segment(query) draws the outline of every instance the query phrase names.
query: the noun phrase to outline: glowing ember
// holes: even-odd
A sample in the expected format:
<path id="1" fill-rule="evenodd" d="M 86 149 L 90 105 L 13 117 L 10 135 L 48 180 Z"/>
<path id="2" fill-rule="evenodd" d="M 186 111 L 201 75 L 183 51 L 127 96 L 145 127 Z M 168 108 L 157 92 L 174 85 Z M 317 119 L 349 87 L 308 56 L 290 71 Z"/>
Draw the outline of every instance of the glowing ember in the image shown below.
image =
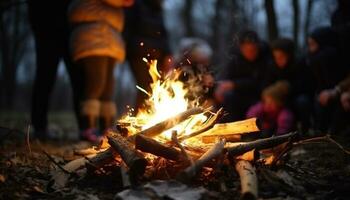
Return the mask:
<path id="1" fill-rule="evenodd" d="M 126 115 L 120 122 L 131 124 L 129 130 L 133 135 L 137 132 L 148 128 L 166 119 L 173 117 L 178 114 L 184 111 L 199 104 L 195 100 L 189 101 L 186 97 L 188 91 L 182 82 L 178 80 L 180 73 L 179 71 L 175 70 L 163 78 L 157 69 L 157 60 L 148 61 L 145 57 L 143 60 L 149 64 L 149 73 L 152 78 L 151 91 L 147 91 L 139 86 L 135 86 L 150 97 L 145 101 L 145 108 L 139 110 L 136 116 Z M 188 134 L 198 129 L 208 118 L 205 114 L 199 114 L 191 117 L 187 120 L 164 132 L 159 136 L 155 137 L 158 141 L 171 140 L 171 131 L 176 130 L 179 136 Z M 192 142 L 194 140 L 188 140 Z"/>

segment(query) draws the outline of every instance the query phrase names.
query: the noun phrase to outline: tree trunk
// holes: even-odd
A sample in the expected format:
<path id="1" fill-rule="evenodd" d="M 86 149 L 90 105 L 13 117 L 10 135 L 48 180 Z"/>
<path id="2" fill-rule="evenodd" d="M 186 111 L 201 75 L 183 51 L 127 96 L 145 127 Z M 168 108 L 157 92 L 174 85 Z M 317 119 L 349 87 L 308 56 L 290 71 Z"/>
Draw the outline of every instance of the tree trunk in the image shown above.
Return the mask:
<path id="1" fill-rule="evenodd" d="M 272 0 L 265 0 L 265 7 L 267 18 L 267 24 L 269 40 L 272 41 L 278 38 L 279 33 L 278 32 L 277 20 L 275 11 L 274 6 L 274 1 Z"/>
<path id="2" fill-rule="evenodd" d="M 309 35 L 309 30 L 311 18 L 311 16 L 314 0 L 308 0 L 307 4 L 306 13 L 304 28 L 304 32 L 305 44 L 305 48 L 306 48 L 308 33 Z"/>
<path id="3" fill-rule="evenodd" d="M 26 45 L 26 38 L 29 34 L 28 29 L 28 24 L 25 20 L 26 14 L 26 9 L 22 4 L 11 1 L 7 1 L 0 9 L 0 50 L 1 64 L 0 62 L 1 70 L 1 79 L 0 94 L 1 98 L 0 107 L 10 109 L 13 107 L 14 99 L 16 88 L 16 74 L 18 67 L 18 65 L 24 53 L 24 49 Z"/>
<path id="4" fill-rule="evenodd" d="M 194 36 L 194 32 L 193 28 L 192 19 L 193 1 L 194 0 L 186 0 L 185 3 L 183 14 L 184 18 L 183 17 L 185 28 L 185 32 L 186 30 L 185 36 L 189 37 L 193 37 Z"/>
<path id="5" fill-rule="evenodd" d="M 292 0 L 293 14 L 293 37 L 295 44 L 295 45 L 298 49 L 299 39 L 299 34 L 300 14 L 299 4 L 299 0 Z"/>

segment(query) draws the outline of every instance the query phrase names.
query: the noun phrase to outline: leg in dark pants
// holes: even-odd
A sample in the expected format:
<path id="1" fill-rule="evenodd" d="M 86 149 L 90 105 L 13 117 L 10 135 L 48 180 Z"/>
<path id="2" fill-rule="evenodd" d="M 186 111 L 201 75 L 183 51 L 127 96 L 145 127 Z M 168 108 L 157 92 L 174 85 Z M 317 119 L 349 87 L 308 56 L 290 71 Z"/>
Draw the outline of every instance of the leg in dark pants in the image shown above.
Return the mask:
<path id="1" fill-rule="evenodd" d="M 105 118 L 114 118 L 116 108 L 113 101 L 114 76 L 113 78 L 114 61 L 112 58 L 106 57 L 87 57 L 77 62 L 82 71 L 84 79 L 84 84 L 85 88 L 81 107 L 82 125 L 82 129 L 84 130 L 98 127 L 97 121 L 100 117 L 104 119 Z M 110 119 L 103 125 L 103 129 L 110 125 Z"/>
<path id="2" fill-rule="evenodd" d="M 73 98 L 73 107 L 75 116 L 77 120 L 79 131 L 82 127 L 82 126 L 80 119 L 80 104 L 82 100 L 84 89 L 84 85 L 83 81 L 84 81 L 81 68 L 75 65 L 77 64 L 73 63 L 69 55 L 68 54 L 68 49 L 67 47 L 64 58 L 71 85 Z"/>
<path id="3" fill-rule="evenodd" d="M 106 78 L 106 83 L 103 91 L 100 98 L 101 102 L 100 118 L 99 123 L 101 132 L 109 128 L 111 128 L 114 123 L 115 116 L 117 112 L 116 106 L 114 101 L 113 100 L 114 91 L 115 85 L 115 81 L 113 73 L 114 71 L 114 66 L 115 62 L 114 59 L 109 59 L 108 62 Z"/>
<path id="4" fill-rule="evenodd" d="M 32 98 L 32 122 L 35 130 L 39 133 L 45 134 L 43 133 L 47 131 L 47 126 L 48 122 L 47 118 L 49 102 L 49 97 L 52 91 L 56 77 L 57 73 L 58 64 L 62 55 L 62 47 L 53 36 L 53 38 L 46 36 L 40 36 L 36 35 L 35 39 L 36 45 L 36 59 L 37 65 L 34 84 Z M 45 135 L 41 135 L 40 137 Z"/>

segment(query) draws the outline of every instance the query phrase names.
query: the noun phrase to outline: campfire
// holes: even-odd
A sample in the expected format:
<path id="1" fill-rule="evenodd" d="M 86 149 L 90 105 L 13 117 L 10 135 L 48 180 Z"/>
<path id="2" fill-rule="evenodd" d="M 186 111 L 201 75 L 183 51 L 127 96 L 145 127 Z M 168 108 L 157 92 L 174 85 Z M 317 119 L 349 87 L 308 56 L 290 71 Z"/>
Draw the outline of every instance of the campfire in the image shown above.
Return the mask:
<path id="1" fill-rule="evenodd" d="M 145 103 L 145 107 L 133 115 L 131 109 L 128 114 L 117 121 L 116 125 L 109 130 L 100 145 L 89 149 L 78 150 L 74 153 L 85 156 L 70 162 L 63 167 L 64 173 L 75 173 L 82 169 L 89 169 L 102 173 L 104 165 L 114 163 L 122 168 L 123 184 L 134 186 L 140 184 L 143 180 L 162 179 L 176 179 L 187 184 L 192 181 L 202 173 L 215 170 L 217 166 L 226 163 L 233 166 L 241 178 L 241 185 L 242 197 L 258 198 L 257 180 L 253 162 L 259 162 L 265 165 L 276 164 L 279 160 L 299 138 L 299 134 L 295 132 L 279 136 L 255 140 L 248 142 L 243 142 L 242 137 L 259 131 L 259 123 L 255 118 L 242 121 L 226 123 L 217 123 L 224 114 L 223 108 L 216 111 L 211 108 L 203 108 L 198 100 L 189 100 L 187 96 L 190 90 L 178 79 L 180 71 L 175 70 L 163 78 L 157 69 L 157 61 L 144 60 L 149 63 L 149 72 L 153 80 L 150 91 L 137 87 L 149 96 Z M 260 150 L 270 149 L 267 153 Z"/>

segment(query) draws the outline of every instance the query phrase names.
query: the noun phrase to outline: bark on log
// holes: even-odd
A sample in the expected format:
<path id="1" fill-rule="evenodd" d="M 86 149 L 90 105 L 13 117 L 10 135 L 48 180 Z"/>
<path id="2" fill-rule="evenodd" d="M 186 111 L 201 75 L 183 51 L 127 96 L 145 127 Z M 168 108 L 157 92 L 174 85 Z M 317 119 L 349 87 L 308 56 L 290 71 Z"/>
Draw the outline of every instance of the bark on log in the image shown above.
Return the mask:
<path id="1" fill-rule="evenodd" d="M 296 132 L 291 133 L 283 135 L 268 138 L 260 139 L 255 141 L 249 142 L 232 147 L 227 148 L 227 150 L 230 156 L 237 156 L 242 154 L 253 149 L 258 150 L 264 149 L 271 148 L 278 145 L 283 143 L 289 140 L 291 140 L 295 139 L 295 138 L 300 135 Z"/>
<path id="2" fill-rule="evenodd" d="M 258 198 L 258 183 L 256 174 L 255 167 L 252 166 L 249 161 L 243 160 L 238 160 L 235 166 L 236 170 L 240 177 L 241 187 L 241 198 L 239 199 L 246 200 L 254 200 Z"/>
<path id="3" fill-rule="evenodd" d="M 116 156 L 118 156 L 112 148 L 108 148 L 107 150 L 97 153 L 93 158 L 92 156 L 86 164 L 90 164 L 96 167 L 101 167 L 106 164 L 113 161 L 114 160 Z"/>
<path id="4" fill-rule="evenodd" d="M 118 134 L 116 134 L 112 136 L 114 137 L 108 136 L 107 135 L 108 142 L 115 151 L 118 152 L 125 164 L 129 167 L 130 175 L 131 176 L 138 177 L 144 174 L 147 163 L 147 161 L 143 156 L 141 153 L 137 152 L 129 142 L 123 137 Z"/>
<path id="5" fill-rule="evenodd" d="M 144 152 L 150 153 L 157 156 L 160 156 L 167 159 L 175 161 L 179 161 L 181 159 L 181 155 L 182 155 L 180 151 L 172 147 L 162 144 L 155 140 L 142 135 L 137 135 L 135 138 L 135 148 Z"/>
<path id="6" fill-rule="evenodd" d="M 151 127 L 129 137 L 128 140 L 132 142 L 135 140 L 136 135 L 143 135 L 149 137 L 154 137 L 160 134 L 164 131 L 169 129 L 182 122 L 189 118 L 190 116 L 202 113 L 205 111 L 201 108 L 192 108 L 175 116 L 165 120 L 165 121 L 160 122 L 157 124 Z"/>
<path id="7" fill-rule="evenodd" d="M 183 182 L 188 182 L 192 180 L 205 165 L 213 159 L 219 156 L 224 152 L 225 140 L 219 140 L 216 144 L 205 153 L 196 161 L 195 160 L 194 164 L 188 167 L 177 176 L 177 179 Z"/>

